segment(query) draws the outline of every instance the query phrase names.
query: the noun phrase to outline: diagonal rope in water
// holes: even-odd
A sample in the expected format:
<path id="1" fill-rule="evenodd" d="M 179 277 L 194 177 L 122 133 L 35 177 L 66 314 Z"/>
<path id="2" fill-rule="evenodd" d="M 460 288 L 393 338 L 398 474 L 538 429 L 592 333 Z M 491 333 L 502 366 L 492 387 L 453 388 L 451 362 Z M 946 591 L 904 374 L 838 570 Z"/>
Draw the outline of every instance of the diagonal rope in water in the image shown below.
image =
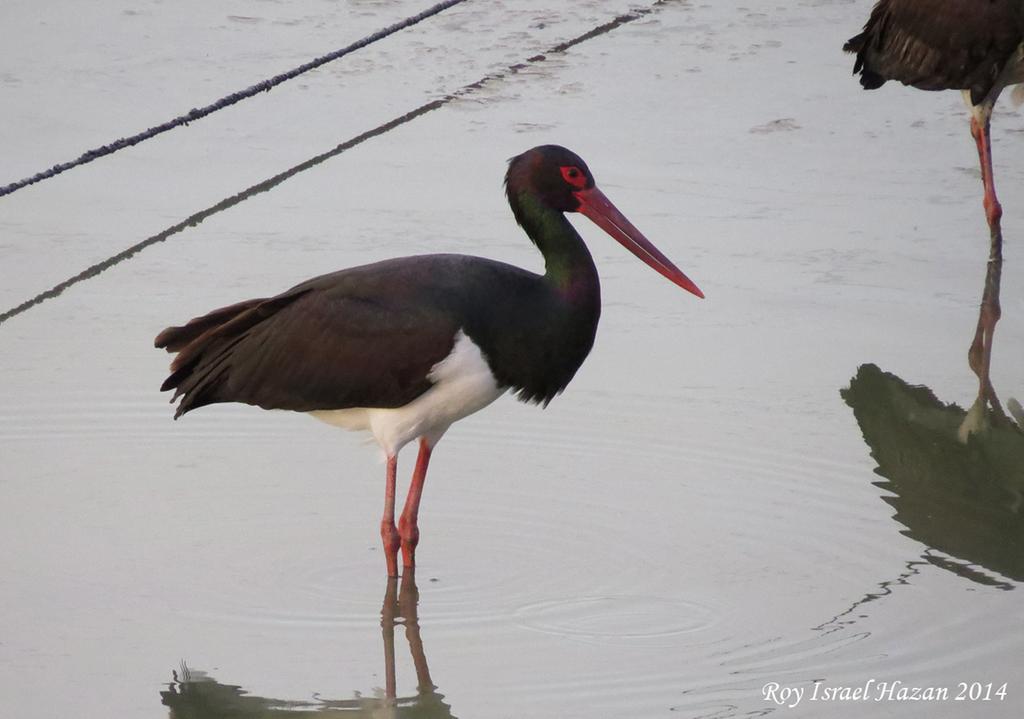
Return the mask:
<path id="1" fill-rule="evenodd" d="M 545 61 L 548 55 L 562 53 L 574 46 L 607 33 L 623 25 L 644 17 L 674 0 L 657 0 L 651 6 L 630 11 L 569 40 L 557 44 L 541 53 L 487 75 L 444 96 L 424 104 L 400 116 L 352 138 L 325 152 L 269 178 L 190 216 L 184 220 L 90 267 L 13 308 L 0 314 L 0 324 L 47 300 L 55 298 L 74 285 L 91 278 L 132 257 L 149 246 L 163 241 L 187 228 L 196 226 L 211 216 L 235 206 L 256 195 L 268 191 L 297 174 L 311 168 L 352 148 L 481 89 L 490 84 L 502 81 L 533 65 Z"/>
<path id="2" fill-rule="evenodd" d="M 465 1 L 461 0 L 445 0 L 417 14 L 395 23 L 340 49 L 314 59 L 293 69 L 262 81 L 243 90 L 231 94 L 201 108 L 193 108 L 188 112 L 173 119 L 126 138 L 121 138 L 105 145 L 86 151 L 73 161 L 61 163 L 29 177 L 0 187 L 0 198 L 25 187 L 53 177 L 77 166 L 84 164 L 147 140 L 165 132 L 190 123 L 263 92 L 268 91 L 280 84 L 383 39 Z"/>

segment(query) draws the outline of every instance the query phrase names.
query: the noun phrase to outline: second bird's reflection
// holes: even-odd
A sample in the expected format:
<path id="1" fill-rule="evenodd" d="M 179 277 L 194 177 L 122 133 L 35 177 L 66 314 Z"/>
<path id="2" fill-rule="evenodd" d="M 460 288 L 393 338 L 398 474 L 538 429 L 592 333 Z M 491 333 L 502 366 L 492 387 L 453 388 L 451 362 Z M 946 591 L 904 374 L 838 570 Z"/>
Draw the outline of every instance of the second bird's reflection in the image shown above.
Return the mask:
<path id="1" fill-rule="evenodd" d="M 381 623 L 385 672 L 385 687 L 371 696 L 362 696 L 358 693 L 351 699 L 304 701 L 285 700 L 252 695 L 240 686 L 223 684 L 207 674 L 183 665 L 166 691 L 161 692 L 162 703 L 169 708 L 170 719 L 256 719 L 316 717 L 321 718 L 338 717 L 376 719 L 447 719 L 454 716 L 431 679 L 420 633 L 418 614 L 419 594 L 414 571 L 407 570 L 401 579 L 388 578 L 381 613 Z M 415 695 L 397 697 L 396 650 L 395 633 L 396 625 L 404 629 L 416 676 L 417 686 Z"/>
<path id="2" fill-rule="evenodd" d="M 872 364 L 864 364 L 841 395 L 851 407 L 883 480 L 875 484 L 890 493 L 881 497 L 897 511 L 893 518 L 905 527 L 902 533 L 967 564 L 950 561 L 928 551 L 925 560 L 980 583 L 1005 585 L 980 571 L 982 567 L 1017 581 L 1024 581 L 1024 435 L 1014 423 L 991 416 L 985 419 L 986 431 L 965 434 L 961 431 L 970 413 L 955 405 L 942 403 L 929 388 L 910 384 Z M 970 412 L 979 412 L 977 402 Z"/>

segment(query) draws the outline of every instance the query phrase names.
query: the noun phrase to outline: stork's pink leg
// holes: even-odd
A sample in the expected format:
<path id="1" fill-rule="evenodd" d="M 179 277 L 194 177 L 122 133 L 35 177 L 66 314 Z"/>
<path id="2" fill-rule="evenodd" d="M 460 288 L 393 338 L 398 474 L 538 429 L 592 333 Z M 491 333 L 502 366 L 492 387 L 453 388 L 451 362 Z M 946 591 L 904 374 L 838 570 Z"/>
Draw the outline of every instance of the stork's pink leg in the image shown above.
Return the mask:
<path id="1" fill-rule="evenodd" d="M 398 577 L 397 556 L 401 541 L 394 520 L 396 486 L 397 464 L 397 456 L 390 456 L 387 458 L 385 504 L 384 513 L 381 521 L 380 530 L 387 565 L 388 577 Z"/>
<path id="2" fill-rule="evenodd" d="M 421 438 L 419 444 L 419 451 L 415 468 L 405 504 L 398 525 L 398 533 L 401 539 L 401 546 L 404 567 L 409 568 L 415 567 L 415 551 L 419 538 L 419 532 L 417 522 L 419 506 L 432 449 L 430 445 L 425 439 Z"/>
<path id="3" fill-rule="evenodd" d="M 992 162 L 989 114 L 984 112 L 980 121 L 976 116 L 972 116 L 971 123 L 971 131 L 977 145 L 984 189 L 984 197 L 983 204 L 990 229 L 997 227 L 1002 215 L 1002 209 L 995 192 Z"/>

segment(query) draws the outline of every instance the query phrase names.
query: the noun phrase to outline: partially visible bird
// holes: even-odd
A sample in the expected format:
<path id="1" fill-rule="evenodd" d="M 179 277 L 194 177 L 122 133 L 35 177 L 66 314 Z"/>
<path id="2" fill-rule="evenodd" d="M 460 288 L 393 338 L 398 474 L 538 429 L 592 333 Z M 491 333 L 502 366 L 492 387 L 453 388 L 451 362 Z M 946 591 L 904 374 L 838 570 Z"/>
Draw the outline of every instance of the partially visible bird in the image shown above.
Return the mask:
<path id="1" fill-rule="evenodd" d="M 969 352 L 970 365 L 979 378 L 979 401 L 989 400 L 996 412 L 1003 415 L 989 378 L 993 332 L 1000 315 L 999 292 L 1002 255 L 1001 206 L 996 195 L 992 166 L 990 120 L 994 105 L 1004 88 L 1024 81 L 1024 0 L 878 0 L 862 32 L 846 42 L 843 49 L 856 55 L 853 74 L 860 73 L 860 81 L 865 89 L 875 89 L 892 79 L 922 90 L 960 89 L 971 112 L 971 131 L 976 143 L 984 188 L 983 203 L 990 232 L 990 259 L 976 333 Z"/>
<path id="2" fill-rule="evenodd" d="M 413 568 L 419 535 L 417 517 L 431 451 L 452 423 L 486 406 L 508 390 L 524 401 L 547 404 L 566 387 L 592 348 L 601 307 L 599 279 L 590 252 L 564 213 L 581 212 L 664 277 L 701 298 L 702 292 L 616 209 L 597 187 L 585 161 L 563 147 L 546 144 L 511 159 L 505 179 L 506 194 L 516 220 L 545 257 L 546 272 L 542 275 L 484 258 L 461 255 L 424 255 L 389 260 L 316 277 L 272 298 L 246 300 L 160 332 L 155 346 L 178 353 L 160 390 L 176 390 L 172 402 L 181 397 L 175 417 L 207 404 L 233 402 L 304 412 L 343 428 L 371 432 L 387 456 L 385 503 L 381 532 L 389 577 L 398 574 L 397 553 L 401 547 L 404 567 Z M 399 524 L 394 521 L 397 456 L 404 444 L 419 439 L 419 454 Z"/>

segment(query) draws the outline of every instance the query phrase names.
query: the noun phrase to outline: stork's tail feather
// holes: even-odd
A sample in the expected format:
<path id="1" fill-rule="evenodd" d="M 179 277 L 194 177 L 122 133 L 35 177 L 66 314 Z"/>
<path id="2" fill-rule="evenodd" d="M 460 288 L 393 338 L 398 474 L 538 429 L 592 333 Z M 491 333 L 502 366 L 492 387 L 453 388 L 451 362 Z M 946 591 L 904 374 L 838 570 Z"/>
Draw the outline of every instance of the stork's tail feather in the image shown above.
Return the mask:
<path id="1" fill-rule="evenodd" d="M 849 53 L 855 53 L 856 57 L 852 75 L 860 74 L 859 81 L 863 88 L 868 90 L 880 88 L 887 80 L 875 71 L 867 67 L 865 58 L 867 45 L 870 39 L 869 34 L 866 30 L 850 39 L 843 45 L 843 51 Z"/>
<path id="2" fill-rule="evenodd" d="M 265 301 L 264 299 L 256 299 L 242 302 L 212 311 L 206 315 L 193 319 L 183 326 L 175 326 L 166 328 L 154 340 L 155 347 L 165 349 L 171 353 L 179 352 L 196 339 L 209 330 L 213 329 L 229 321 L 241 313 Z"/>
<path id="3" fill-rule="evenodd" d="M 215 310 L 203 316 L 193 319 L 184 325 L 166 328 L 154 340 L 155 347 L 178 353 L 170 365 L 171 373 L 160 387 L 160 391 L 175 390 L 171 403 L 182 397 L 175 414 L 175 419 L 192 409 L 223 400 L 218 397 L 218 389 L 230 367 L 231 351 L 250 329 L 304 293 L 299 292 L 268 299 L 264 298 L 249 300 Z"/>
<path id="4" fill-rule="evenodd" d="M 867 36 L 867 32 L 862 32 L 847 41 L 843 47 L 843 51 L 849 53 L 860 53 L 864 48 Z"/>

